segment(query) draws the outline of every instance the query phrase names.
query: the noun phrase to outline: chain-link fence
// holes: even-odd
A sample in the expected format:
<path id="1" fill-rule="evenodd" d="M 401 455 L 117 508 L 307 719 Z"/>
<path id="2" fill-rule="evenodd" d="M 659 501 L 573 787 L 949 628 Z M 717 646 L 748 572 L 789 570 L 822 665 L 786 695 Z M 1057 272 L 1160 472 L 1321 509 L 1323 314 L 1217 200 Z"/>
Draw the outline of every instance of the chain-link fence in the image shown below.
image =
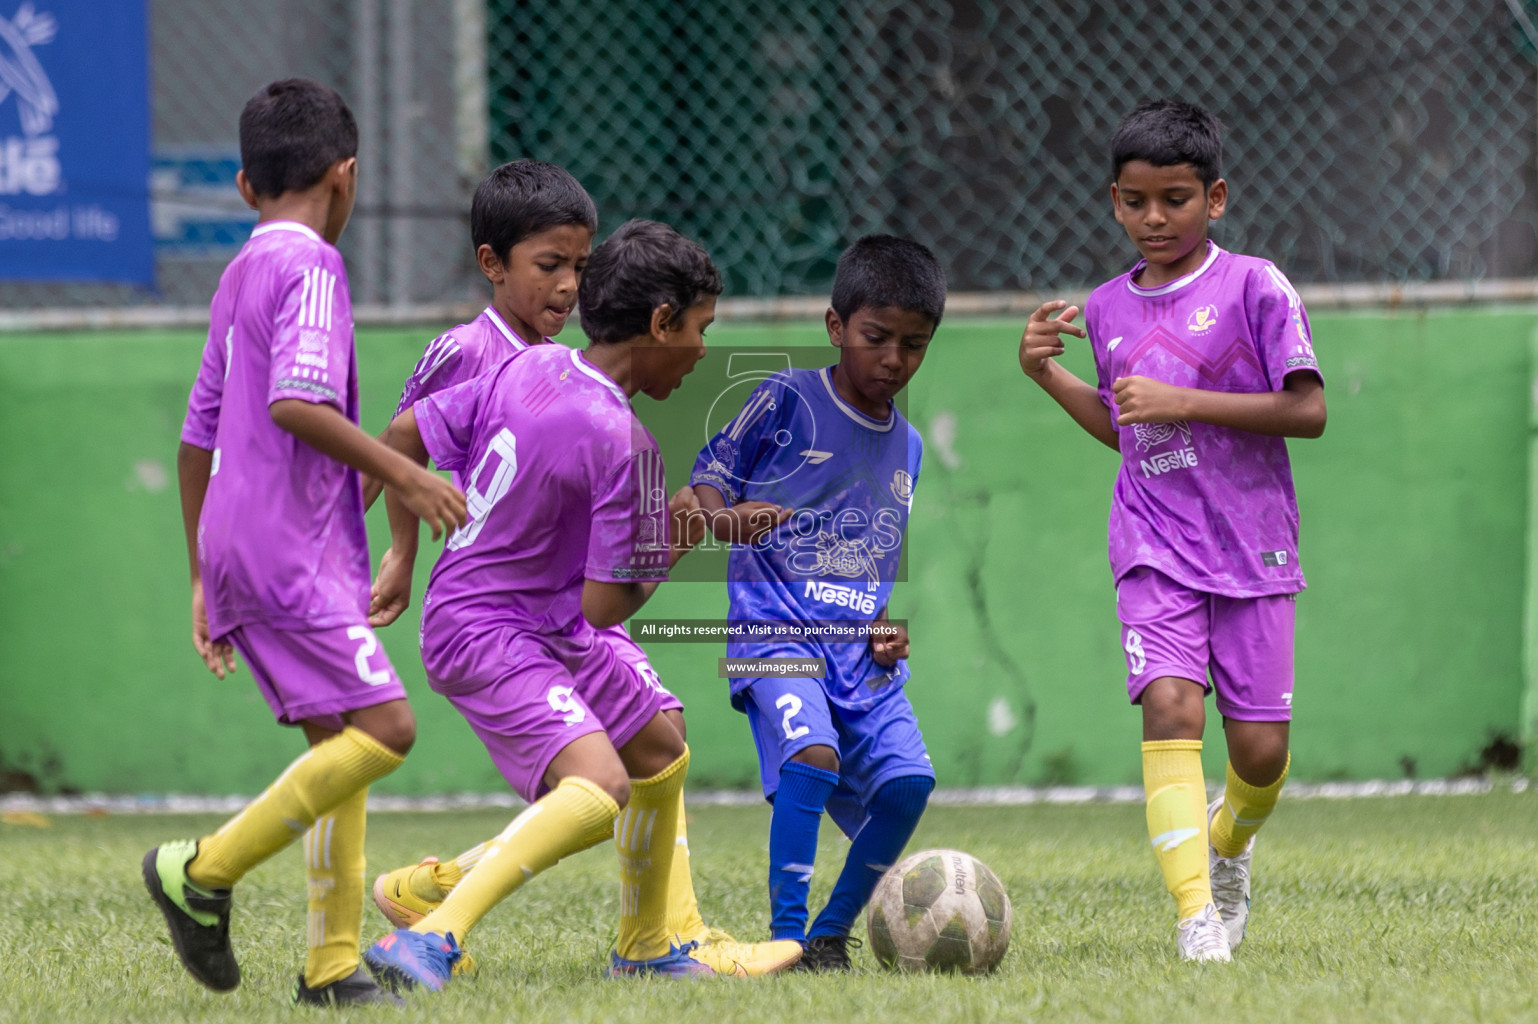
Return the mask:
<path id="1" fill-rule="evenodd" d="M 302 73 L 338 86 L 357 112 L 362 136 L 359 208 L 343 243 L 357 302 L 393 305 L 465 300 L 483 294 L 466 237 L 468 195 L 490 162 L 528 155 L 568 166 L 598 200 L 603 232 L 632 215 L 664 219 L 707 243 L 736 295 L 816 294 L 826 288 L 841 246 L 864 232 L 886 230 L 918 237 L 941 255 L 954 290 L 1057 289 L 1090 283 L 1125 269 L 1131 250 L 1109 214 L 1106 140 L 1119 117 L 1141 99 L 1172 94 L 1210 106 L 1228 125 L 1226 168 L 1233 199 L 1215 235 L 1225 246 L 1274 258 L 1297 282 L 1467 280 L 1534 276 L 1538 247 L 1534 138 L 1538 130 L 1538 87 L 1520 17 L 1535 0 L 1313 0 L 1261 6 L 1230 0 L 901 0 L 766 0 L 753 4 L 667 0 L 268 0 L 150 0 L 158 292 L 111 287 L 0 284 L 0 305 L 203 304 L 250 221 L 233 189 L 236 117 L 244 100 L 268 79 Z"/>

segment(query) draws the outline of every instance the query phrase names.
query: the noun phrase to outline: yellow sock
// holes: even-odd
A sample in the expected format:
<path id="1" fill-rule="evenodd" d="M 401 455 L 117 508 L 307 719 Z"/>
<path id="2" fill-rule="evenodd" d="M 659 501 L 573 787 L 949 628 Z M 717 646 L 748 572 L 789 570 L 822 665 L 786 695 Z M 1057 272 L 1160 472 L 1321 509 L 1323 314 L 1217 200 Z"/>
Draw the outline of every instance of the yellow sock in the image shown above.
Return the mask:
<path id="1" fill-rule="evenodd" d="M 692 881 L 691 862 L 686 829 L 686 814 L 681 794 L 678 803 L 678 823 L 668 890 L 667 932 L 681 945 L 689 942 L 702 940 L 708 929 L 701 915 Z"/>
<path id="2" fill-rule="evenodd" d="M 556 787 L 517 816 L 501 834 L 487 842 L 475 870 L 463 876 L 438 908 L 411 927 L 416 932 L 452 933 L 461 944 L 470 930 L 490 909 L 532 877 L 570 855 L 610 839 L 619 810 L 614 800 L 599 787 L 585 779 L 567 776 Z"/>
<path id="3" fill-rule="evenodd" d="M 1211 822 L 1211 844 L 1219 856 L 1227 858 L 1240 854 L 1274 809 L 1290 768 L 1290 751 L 1280 776 L 1267 787 L 1255 787 L 1239 778 L 1230 762 L 1227 767 L 1224 799 Z"/>
<path id="4" fill-rule="evenodd" d="M 1142 747 L 1148 830 L 1155 854 L 1168 889 L 1176 901 L 1180 920 L 1194 915 L 1212 900 L 1209 876 L 1205 787 L 1200 756 L 1202 744 L 1199 740 L 1144 741 Z"/>
<path id="5" fill-rule="evenodd" d="M 272 785 L 215 833 L 200 840 L 197 854 L 187 867 L 188 878 L 196 885 L 206 889 L 224 889 L 308 830 L 319 816 L 333 809 L 361 789 L 390 773 L 405 759 L 360 729 L 349 726 L 337 735 L 315 745 L 294 761 Z"/>
<path id="6" fill-rule="evenodd" d="M 615 838 L 621 873 L 620 926 L 615 950 L 620 957 L 632 960 L 648 960 L 667 955 L 671 942 L 668 895 L 683 786 L 689 762 L 688 750 L 658 775 L 642 780 L 631 780 L 631 800 L 616 821 Z"/>
<path id="7" fill-rule="evenodd" d="M 364 853 L 367 793 L 366 786 L 320 817 L 303 838 L 308 887 L 308 955 L 304 973 L 306 985 L 314 989 L 348 977 L 358 968 L 366 865 Z"/>

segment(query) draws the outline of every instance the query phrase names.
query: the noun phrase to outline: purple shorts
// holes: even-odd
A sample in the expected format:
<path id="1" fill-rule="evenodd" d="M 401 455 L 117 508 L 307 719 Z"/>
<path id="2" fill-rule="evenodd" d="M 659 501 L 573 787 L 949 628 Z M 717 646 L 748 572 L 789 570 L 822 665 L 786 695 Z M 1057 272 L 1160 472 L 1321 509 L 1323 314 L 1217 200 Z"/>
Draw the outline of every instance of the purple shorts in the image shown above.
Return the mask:
<path id="1" fill-rule="evenodd" d="M 590 733 L 605 733 L 615 748 L 622 747 L 662 710 L 662 696 L 619 659 L 613 646 L 588 627 L 568 637 L 526 632 L 502 627 L 457 637 L 447 650 L 423 652 L 430 684 L 456 707 L 485 745 L 496 767 L 516 793 L 532 803 L 549 790 L 543 780 L 552 760 L 569 744 Z"/>
<path id="2" fill-rule="evenodd" d="M 1122 646 L 1127 658 L 1129 698 L 1137 705 L 1147 684 L 1166 675 L 1191 680 L 1216 693 L 1216 707 L 1225 718 L 1259 722 L 1290 721 L 1294 675 L 1295 594 L 1239 599 L 1192 590 L 1153 568 L 1138 566 L 1117 582 L 1118 616 L 1122 624 Z"/>
<path id="3" fill-rule="evenodd" d="M 307 721 L 338 732 L 344 727 L 343 714 L 408 696 L 370 626 L 361 624 L 309 631 L 282 630 L 255 623 L 238 627 L 222 638 L 233 643 L 241 654 L 278 721 L 288 726 Z"/>
<path id="4" fill-rule="evenodd" d="M 680 700 L 662 685 L 659 675 L 651 665 L 645 652 L 628 634 L 621 624 L 597 631 L 600 640 L 610 645 L 618 659 L 632 670 L 643 684 L 657 690 L 662 696 L 662 711 L 675 710 L 682 711 L 684 706 Z"/>

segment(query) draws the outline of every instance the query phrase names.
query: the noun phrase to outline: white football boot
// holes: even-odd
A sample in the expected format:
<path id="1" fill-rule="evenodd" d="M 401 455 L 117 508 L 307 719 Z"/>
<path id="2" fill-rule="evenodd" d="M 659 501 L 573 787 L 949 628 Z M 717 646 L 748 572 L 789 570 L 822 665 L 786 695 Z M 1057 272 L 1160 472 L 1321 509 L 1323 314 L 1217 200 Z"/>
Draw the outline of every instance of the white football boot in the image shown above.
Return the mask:
<path id="1" fill-rule="evenodd" d="M 1215 906 L 1209 903 L 1195 915 L 1177 923 L 1177 943 L 1182 960 L 1196 962 L 1230 962 L 1231 957 L 1226 930 Z"/>
<path id="2" fill-rule="evenodd" d="M 1253 835 L 1240 854 L 1230 858 L 1221 857 L 1210 843 L 1211 824 L 1225 797 L 1220 796 L 1208 806 L 1209 834 L 1209 869 L 1213 898 L 1227 933 L 1229 950 L 1237 950 L 1244 939 L 1249 913 L 1251 892 L 1250 874 L 1254 840 Z"/>

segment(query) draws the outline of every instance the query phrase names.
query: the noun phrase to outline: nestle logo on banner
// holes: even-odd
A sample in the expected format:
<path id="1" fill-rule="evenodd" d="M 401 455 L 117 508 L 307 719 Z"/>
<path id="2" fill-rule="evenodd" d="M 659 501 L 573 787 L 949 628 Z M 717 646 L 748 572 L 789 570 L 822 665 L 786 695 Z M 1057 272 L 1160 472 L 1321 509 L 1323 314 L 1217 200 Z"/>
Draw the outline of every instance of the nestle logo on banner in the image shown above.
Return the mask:
<path id="1" fill-rule="evenodd" d="M 59 139 L 52 134 L 55 116 L 59 111 L 58 96 L 31 48 L 52 42 L 57 34 L 57 23 L 51 14 L 36 12 L 31 3 L 24 3 L 10 20 L 0 18 L 0 104 L 14 96 L 23 135 L 0 139 L 0 195 L 48 196 L 62 190 L 62 170 L 58 155 Z"/>

